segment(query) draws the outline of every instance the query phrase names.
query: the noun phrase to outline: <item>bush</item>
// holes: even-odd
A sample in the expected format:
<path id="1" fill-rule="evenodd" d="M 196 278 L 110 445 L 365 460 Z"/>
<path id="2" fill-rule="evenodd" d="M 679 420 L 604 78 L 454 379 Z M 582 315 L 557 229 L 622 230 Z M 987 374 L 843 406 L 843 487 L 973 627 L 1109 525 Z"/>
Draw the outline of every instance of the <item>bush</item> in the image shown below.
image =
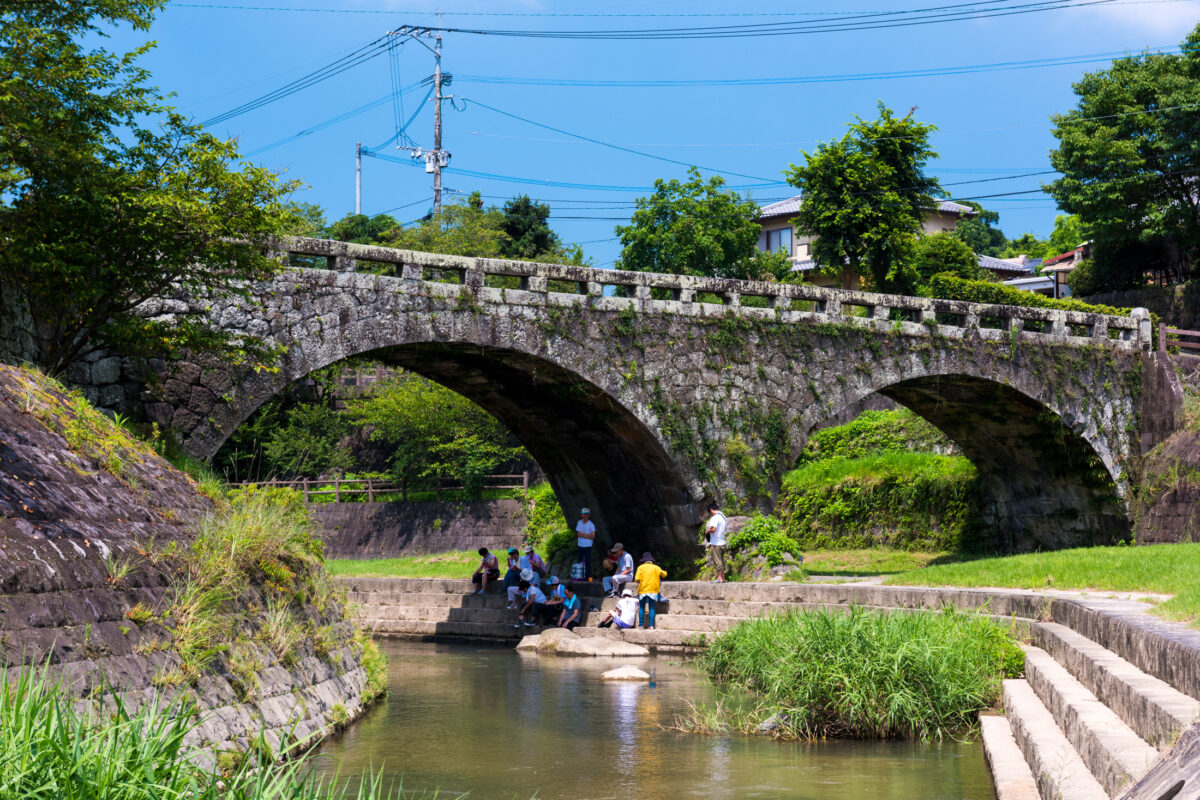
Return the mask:
<path id="1" fill-rule="evenodd" d="M 994 282 L 965 280 L 947 275 L 935 275 L 930 282 L 930 296 L 936 298 L 991 304 L 1053 309 L 1120 316 L 1129 316 L 1132 309 L 1085 303 L 1075 299 L 1054 299 Z"/>
<path id="2" fill-rule="evenodd" d="M 779 519 L 771 516 L 756 515 L 747 525 L 729 536 L 728 545 L 735 560 L 755 556 L 763 557 L 769 567 L 780 566 L 785 562 L 785 556 L 794 556 L 800 551 L 797 542 L 788 536 Z"/>
<path id="3" fill-rule="evenodd" d="M 549 483 L 543 482 L 531 488 L 526 495 L 527 521 L 525 532 L 525 540 L 541 553 L 547 561 L 552 560 L 561 551 L 575 545 L 575 536 L 562 513 L 561 507 Z"/>
<path id="4" fill-rule="evenodd" d="M 981 494 L 973 466 L 966 458 L 920 453 L 891 453 L 854 459 L 833 459 L 813 462 L 785 475 L 777 513 L 782 518 L 785 533 L 805 549 L 852 549 L 884 545 L 900 549 L 955 551 L 973 549 Z"/>
<path id="5" fill-rule="evenodd" d="M 867 738 L 911 737 L 928 740 L 972 728 L 978 712 L 998 702 L 1002 679 L 1021 675 L 1025 660 L 1010 631 L 983 616 L 947 608 L 939 612 L 877 612 L 854 607 L 846 611 L 800 611 L 745 621 L 712 642 L 699 661 L 712 679 L 756 693 L 761 703 L 756 716 L 773 715 L 782 735 L 811 739 L 833 736 Z M 759 720 L 743 719 L 746 728 L 759 724 Z"/>
<path id="6" fill-rule="evenodd" d="M 859 458 L 893 452 L 928 452 L 951 454 L 956 452 L 955 444 L 931 424 L 907 409 L 891 411 L 866 411 L 847 424 L 823 429 L 812 434 L 805 449 L 797 461 L 797 467 L 817 461 L 838 458 Z"/>

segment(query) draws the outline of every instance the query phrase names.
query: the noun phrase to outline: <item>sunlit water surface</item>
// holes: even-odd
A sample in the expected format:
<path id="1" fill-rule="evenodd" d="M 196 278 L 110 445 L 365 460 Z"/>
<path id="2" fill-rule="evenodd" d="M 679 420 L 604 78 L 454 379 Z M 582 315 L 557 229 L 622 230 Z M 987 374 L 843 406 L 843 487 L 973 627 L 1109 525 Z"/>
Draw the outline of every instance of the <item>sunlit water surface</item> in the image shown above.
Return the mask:
<path id="1" fill-rule="evenodd" d="M 780 742 L 764 737 L 692 735 L 663 729 L 692 702 L 711 702 L 717 693 L 696 669 L 671 657 L 617 660 L 528 655 L 510 649 L 384 641 L 383 646 L 390 659 L 390 696 L 340 737 L 323 746 L 320 770 L 348 777 L 373 767 L 404 786 L 405 793 L 440 789 L 444 798 L 468 792 L 473 800 L 575 799 L 678 800 L 682 798 L 809 798 L 824 800 L 995 800 L 979 743 L 835 742 L 811 744 Z M 654 685 L 601 681 L 600 673 L 622 663 L 634 663 L 655 676 Z"/>

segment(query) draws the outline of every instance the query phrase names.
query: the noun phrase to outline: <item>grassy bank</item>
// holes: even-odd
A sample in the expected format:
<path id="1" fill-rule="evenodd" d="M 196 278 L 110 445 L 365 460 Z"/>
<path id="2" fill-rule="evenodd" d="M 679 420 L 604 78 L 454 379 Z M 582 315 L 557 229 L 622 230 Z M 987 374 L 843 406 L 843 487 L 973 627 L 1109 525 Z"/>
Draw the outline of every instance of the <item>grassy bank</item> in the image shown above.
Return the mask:
<path id="1" fill-rule="evenodd" d="M 732 728 L 750 731 L 772 718 L 776 735 L 809 739 L 828 737 L 887 738 L 936 738 L 971 728 L 979 711 L 996 704 L 1002 679 L 1021 674 L 1024 659 L 1010 632 L 984 616 L 947 609 L 941 612 L 882 612 L 853 608 L 847 612 L 803 611 L 745 621 L 715 640 L 699 659 L 702 667 L 715 681 L 752 692 L 758 704 L 750 711 L 724 713 L 719 709 L 697 709 L 691 724 L 692 729 Z"/>
<path id="2" fill-rule="evenodd" d="M 326 564 L 328 570 L 333 576 L 356 577 L 387 577 L 468 579 L 478 566 L 480 558 L 477 552 L 464 550 L 428 555 L 363 560 L 359 559 L 329 559 Z"/>
<path id="3" fill-rule="evenodd" d="M 853 550 L 818 550 L 805 552 L 803 565 L 807 573 L 817 575 L 830 575 L 850 577 L 863 577 L 898 574 L 926 567 L 933 561 L 950 558 L 948 553 L 899 550 L 885 547 Z"/>
<path id="4" fill-rule="evenodd" d="M 144 800 L 148 798 L 188 798 L 192 800 L 362 800 L 422 797 L 401 791 L 401 787 L 385 787 L 377 776 L 364 776 L 351 792 L 346 783 L 322 781 L 313 776 L 311 757 L 302 752 L 314 743 L 302 741 L 292 753 L 299 756 L 280 763 L 260 756 L 272 749 L 261 741 L 247 753 L 225 754 L 211 770 L 195 763 L 182 742 L 202 722 L 192 706 L 181 695 L 170 701 L 159 696 L 140 703 L 135 711 L 106 696 L 104 713 L 82 710 L 69 694 L 47 679 L 43 671 L 31 667 L 14 680 L 11 673 L 0 670 L 0 781 L 4 798 L 92 798 L 96 800 Z"/>
<path id="5" fill-rule="evenodd" d="M 931 551 L 957 551 L 969 546 L 980 496 L 974 468 L 966 458 L 928 453 L 887 452 L 855 458 L 832 458 L 812 462 L 785 475 L 778 511 L 788 536 L 804 549 L 859 549 L 872 546 Z"/>
<path id="6" fill-rule="evenodd" d="M 943 585 L 973 587 L 1006 587 L 1030 589 L 1081 589 L 1172 594 L 1173 598 L 1156 607 L 1156 611 L 1167 618 L 1200 625 L 1200 543 L 1184 543 L 1126 547 L 1093 547 L 941 564 L 891 577 L 888 583 L 915 585 Z"/>

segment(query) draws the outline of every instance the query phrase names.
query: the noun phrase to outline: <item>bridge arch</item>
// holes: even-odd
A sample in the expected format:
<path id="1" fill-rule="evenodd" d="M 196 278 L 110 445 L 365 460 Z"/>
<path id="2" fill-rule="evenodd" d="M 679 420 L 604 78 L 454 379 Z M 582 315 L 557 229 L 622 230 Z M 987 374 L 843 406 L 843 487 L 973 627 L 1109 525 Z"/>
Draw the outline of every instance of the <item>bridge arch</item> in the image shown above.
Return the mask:
<path id="1" fill-rule="evenodd" d="M 348 271 L 292 269 L 254 288 L 257 306 L 234 300 L 216 308 L 191 300 L 171 312 L 205 314 L 224 330 L 260 336 L 279 345 L 284 354 L 277 372 L 209 370 L 187 364 L 168 377 L 147 414 L 174 427 L 191 453 L 207 458 L 255 408 L 290 382 L 349 356 L 372 354 L 455 389 L 499 416 L 546 468 L 569 518 L 585 503 L 613 525 L 608 537 L 680 555 L 694 553 L 701 508 L 709 497 L 765 509 L 814 426 L 876 391 L 907 405 L 945 431 L 975 461 L 992 498 L 1000 546 L 1012 549 L 1049 548 L 1121 536 L 1129 529 L 1122 502 L 1131 460 L 1139 455 L 1140 377 L 1149 335 L 1149 320 L 927 300 L 821 289 L 450 257 L 308 240 L 298 251 L 327 257 L 341 268 L 357 259 L 397 264 L 398 277 Z M 600 281 L 626 287 L 625 296 L 609 296 Z"/>

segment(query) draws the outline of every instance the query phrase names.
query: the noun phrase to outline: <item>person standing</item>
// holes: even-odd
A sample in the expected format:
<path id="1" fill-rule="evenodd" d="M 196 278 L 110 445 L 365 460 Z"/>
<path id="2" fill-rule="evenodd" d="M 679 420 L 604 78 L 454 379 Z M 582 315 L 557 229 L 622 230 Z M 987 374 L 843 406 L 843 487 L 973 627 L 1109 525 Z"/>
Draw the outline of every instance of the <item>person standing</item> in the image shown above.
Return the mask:
<path id="1" fill-rule="evenodd" d="M 635 575 L 638 593 L 639 617 L 639 626 L 648 629 L 653 629 L 655 625 L 655 619 L 656 605 L 659 599 L 661 580 L 668 573 L 655 564 L 651 553 L 645 552 L 642 556 L 641 561 Z"/>
<path id="2" fill-rule="evenodd" d="M 584 564 L 584 577 L 590 574 L 590 557 L 596 534 L 596 528 L 590 517 L 590 509 L 584 506 L 580 513 L 581 518 L 576 524 L 575 529 L 577 536 L 577 551 L 576 562 Z"/>
<path id="3" fill-rule="evenodd" d="M 714 582 L 724 582 L 726 565 L 724 554 L 727 542 L 726 537 L 727 520 L 724 514 L 719 510 L 719 506 L 715 502 L 709 504 L 708 509 L 710 515 L 706 528 L 706 562 L 716 575 Z"/>

